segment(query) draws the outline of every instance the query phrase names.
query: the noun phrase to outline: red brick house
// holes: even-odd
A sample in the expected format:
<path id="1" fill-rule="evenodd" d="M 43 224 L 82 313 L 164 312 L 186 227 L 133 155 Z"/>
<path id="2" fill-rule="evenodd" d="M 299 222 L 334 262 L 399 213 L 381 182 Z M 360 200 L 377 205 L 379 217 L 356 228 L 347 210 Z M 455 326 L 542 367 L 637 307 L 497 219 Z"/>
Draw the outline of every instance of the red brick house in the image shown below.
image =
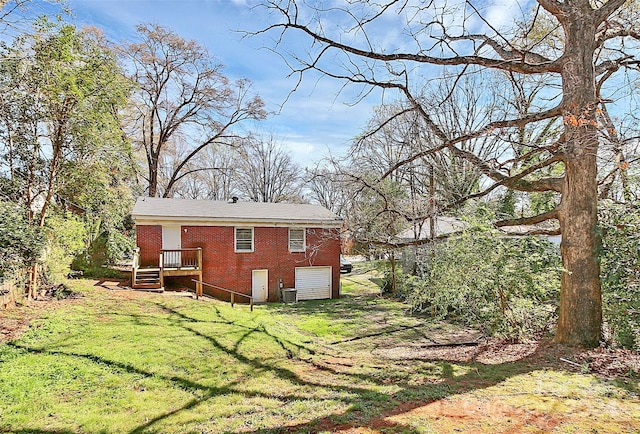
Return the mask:
<path id="1" fill-rule="evenodd" d="M 261 203 L 233 201 L 229 202 L 198 200 L 155 198 L 138 198 L 132 213 L 135 220 L 138 251 L 134 259 L 133 286 L 143 288 L 164 287 L 165 281 L 178 278 L 194 287 L 191 278 L 200 279 L 211 286 L 204 286 L 204 292 L 222 299 L 229 299 L 229 294 L 221 288 L 253 296 L 255 301 L 277 301 L 282 288 L 296 288 L 299 300 L 339 297 L 340 283 L 340 230 L 343 222 L 323 206 L 306 204 Z"/>

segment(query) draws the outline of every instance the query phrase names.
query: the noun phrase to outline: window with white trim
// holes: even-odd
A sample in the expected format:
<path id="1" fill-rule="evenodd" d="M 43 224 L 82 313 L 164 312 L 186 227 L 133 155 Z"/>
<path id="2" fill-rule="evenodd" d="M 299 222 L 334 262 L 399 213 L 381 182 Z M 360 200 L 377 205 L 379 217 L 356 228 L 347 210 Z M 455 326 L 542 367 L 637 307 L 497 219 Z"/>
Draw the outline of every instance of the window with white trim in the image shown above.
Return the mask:
<path id="1" fill-rule="evenodd" d="M 289 228 L 289 250 L 293 252 L 301 252 L 305 251 L 305 229 L 293 228 Z"/>
<path id="2" fill-rule="evenodd" d="M 251 252 L 254 250 L 253 237 L 253 228 L 241 228 L 235 227 L 235 252 Z"/>

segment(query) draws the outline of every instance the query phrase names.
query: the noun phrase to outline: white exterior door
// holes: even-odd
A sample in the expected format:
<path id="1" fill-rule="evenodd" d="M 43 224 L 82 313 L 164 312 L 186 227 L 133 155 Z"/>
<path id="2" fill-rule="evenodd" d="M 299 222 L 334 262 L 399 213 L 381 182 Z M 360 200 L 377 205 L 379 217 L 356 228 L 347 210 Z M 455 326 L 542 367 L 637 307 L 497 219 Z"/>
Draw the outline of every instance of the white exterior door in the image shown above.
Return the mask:
<path id="1" fill-rule="evenodd" d="M 162 225 L 162 250 L 181 250 L 181 226 L 177 225 L 170 225 L 168 226 Z M 164 267 L 173 268 L 178 268 L 181 264 L 181 252 L 166 252 L 164 255 Z"/>
<path id="2" fill-rule="evenodd" d="M 267 301 L 268 295 L 268 270 L 252 270 L 252 296 L 255 302 L 263 302 Z"/>
<path id="3" fill-rule="evenodd" d="M 331 298 L 331 284 L 332 268 L 329 266 L 319 266 L 317 267 L 297 267 L 295 270 L 295 286 L 297 293 L 298 300 L 326 299 Z"/>

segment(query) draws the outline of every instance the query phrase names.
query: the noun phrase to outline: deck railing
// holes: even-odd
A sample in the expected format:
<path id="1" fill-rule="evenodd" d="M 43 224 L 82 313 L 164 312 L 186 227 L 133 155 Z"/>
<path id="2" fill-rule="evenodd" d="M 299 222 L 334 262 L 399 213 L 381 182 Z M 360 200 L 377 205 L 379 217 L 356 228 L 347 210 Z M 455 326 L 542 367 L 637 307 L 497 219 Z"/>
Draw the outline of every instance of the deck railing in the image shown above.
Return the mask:
<path id="1" fill-rule="evenodd" d="M 234 307 L 235 299 L 235 295 L 239 296 L 244 297 L 249 299 L 250 309 L 253 312 L 253 297 L 248 295 L 210 284 L 200 281 L 201 280 L 192 279 L 192 282 L 196 283 L 196 298 L 202 295 L 202 287 L 204 286 L 230 293 L 230 302 L 232 307 Z"/>
<path id="2" fill-rule="evenodd" d="M 202 252 L 202 248 L 170 249 L 161 249 L 158 258 L 158 263 L 155 265 L 146 263 L 141 267 L 141 254 L 140 249 L 138 246 L 134 251 L 132 263 L 132 287 L 138 286 L 138 278 L 145 271 L 146 280 L 149 280 L 149 272 L 156 270 L 159 282 L 157 284 L 159 288 L 164 288 L 165 277 L 188 276 L 197 276 L 202 280 L 203 257 Z M 145 288 L 149 287 L 150 283 L 146 281 Z"/>
<path id="3" fill-rule="evenodd" d="M 131 281 L 132 286 L 135 285 L 137 276 L 137 271 L 140 265 L 140 249 L 141 248 L 137 247 L 134 250 L 133 254 L 132 267 L 132 283 Z"/>
<path id="4" fill-rule="evenodd" d="M 202 268 L 202 248 L 189 248 L 187 249 L 162 249 L 160 255 L 160 259 L 159 263 L 161 268 L 171 268 L 184 269 L 189 268 L 198 270 Z"/>
<path id="5" fill-rule="evenodd" d="M 137 246 L 134 250 L 133 255 L 133 259 L 132 264 L 133 268 L 139 268 L 140 264 L 140 248 L 138 247 Z"/>

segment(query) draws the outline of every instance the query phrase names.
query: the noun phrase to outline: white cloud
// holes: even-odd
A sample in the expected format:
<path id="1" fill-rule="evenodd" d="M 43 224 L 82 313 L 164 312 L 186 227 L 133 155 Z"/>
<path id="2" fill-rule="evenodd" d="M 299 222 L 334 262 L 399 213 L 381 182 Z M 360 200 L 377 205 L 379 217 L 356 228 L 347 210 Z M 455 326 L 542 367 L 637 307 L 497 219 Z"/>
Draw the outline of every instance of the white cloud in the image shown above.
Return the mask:
<path id="1" fill-rule="evenodd" d="M 166 26 L 185 38 L 194 39 L 203 45 L 226 66 L 226 74 L 231 78 L 249 78 L 254 84 L 254 89 L 267 102 L 269 110 L 276 111 L 285 103 L 278 115 L 256 125 L 257 129 L 273 134 L 289 148 L 295 160 L 305 165 L 320 159 L 330 151 L 342 155 L 352 139 L 364 126 L 371 113 L 371 107 L 381 102 L 377 93 L 355 106 L 347 106 L 356 100 L 358 90 L 352 86 L 341 89 L 344 83 L 324 77 L 318 80 L 315 74 L 306 74 L 300 87 L 294 94 L 287 95 L 296 85 L 297 77 L 286 77 L 291 72 L 279 56 L 263 47 L 273 47 L 272 34 L 246 38 L 235 30 L 255 30 L 264 27 L 269 19 L 265 13 L 251 7 L 252 0 L 187 0 L 178 2 L 153 0 L 111 0 L 107 1 L 87 0 L 68 0 L 68 4 L 75 14 L 77 24 L 103 28 L 107 37 L 117 42 L 134 39 L 136 24 L 150 22 Z M 281 48 L 285 50 L 289 48 L 302 52 L 308 48 L 305 41 L 288 37 Z M 402 38 L 397 30 L 386 32 L 383 44 L 391 46 L 399 45 Z M 391 17 L 388 26 L 396 29 L 398 17 Z M 339 28 L 336 23 L 332 23 L 334 30 Z M 37 3 L 44 0 L 33 0 Z"/>

